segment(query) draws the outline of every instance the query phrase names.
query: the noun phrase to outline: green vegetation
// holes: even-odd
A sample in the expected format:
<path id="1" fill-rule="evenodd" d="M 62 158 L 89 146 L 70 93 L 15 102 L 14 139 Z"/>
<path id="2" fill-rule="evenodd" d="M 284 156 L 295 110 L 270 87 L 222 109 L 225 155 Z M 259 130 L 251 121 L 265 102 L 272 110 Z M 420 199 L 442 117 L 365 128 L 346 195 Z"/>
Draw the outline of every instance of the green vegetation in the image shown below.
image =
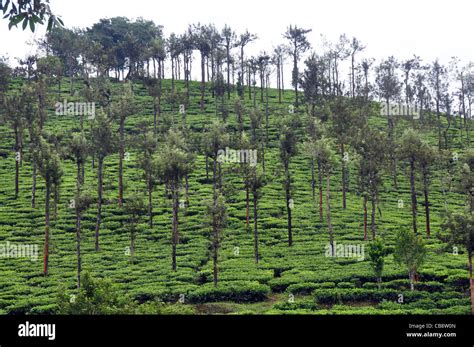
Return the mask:
<path id="1" fill-rule="evenodd" d="M 302 67 L 299 56 L 311 47 L 304 36 L 309 30 L 291 26 L 284 35 L 293 45 L 293 91 L 284 90 L 278 49 L 276 63 L 265 54 L 244 60 L 243 48 L 256 37 L 248 33 L 239 38 L 227 26 L 221 34 L 212 26 L 193 26 L 181 37 L 162 38 L 161 27 L 145 21 L 117 18 L 102 21 L 83 33 L 58 28 L 47 34 L 46 43 L 61 63 L 50 65 L 41 57 L 12 71 L 0 62 L 0 287 L 0 313 L 143 314 L 469 314 L 472 309 L 472 255 L 473 157 L 470 136 L 471 119 L 452 116 L 447 106 L 431 111 L 425 98 L 408 97 L 424 105 L 419 118 L 380 112 L 385 107 L 372 99 L 375 95 L 389 104 L 400 98 L 401 85 L 394 71 L 400 67 L 393 57 L 378 65 L 376 83 L 370 86 L 364 75 L 354 76 L 348 94 L 339 80 L 327 80 L 337 67 L 324 67 L 325 57 L 312 54 Z M 65 53 L 73 51 L 58 44 L 62 35 L 93 43 L 84 54 L 85 64 Z M 193 82 L 188 70 L 193 49 L 201 53 L 202 80 Z M 232 84 L 230 52 L 235 45 L 241 49 L 240 63 L 245 69 Z M 61 106 L 65 98 L 71 104 L 90 102 L 95 107 L 72 113 Z M 273 63 L 278 69 L 278 88 L 270 88 L 270 67 Z M 165 52 L 170 53 L 171 78 L 164 78 Z M 352 63 L 363 46 L 353 40 Z M 105 41 L 102 30 L 112 30 L 114 42 Z M 33 250 L 23 257 L 21 251 Z M 444 78 L 439 70 L 435 78 Z"/>

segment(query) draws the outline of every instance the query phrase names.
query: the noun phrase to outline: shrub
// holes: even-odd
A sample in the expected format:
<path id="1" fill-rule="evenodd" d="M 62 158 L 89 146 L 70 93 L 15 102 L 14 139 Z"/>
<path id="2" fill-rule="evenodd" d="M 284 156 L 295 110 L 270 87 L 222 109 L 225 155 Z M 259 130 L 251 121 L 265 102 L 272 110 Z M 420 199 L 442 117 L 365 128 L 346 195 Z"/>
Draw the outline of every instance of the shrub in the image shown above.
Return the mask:
<path id="1" fill-rule="evenodd" d="M 84 315 L 107 314 L 119 314 L 130 313 L 131 309 L 129 305 L 130 300 L 124 297 L 120 297 L 115 289 L 109 280 L 93 279 L 89 273 L 85 272 L 82 277 L 82 284 L 78 294 L 75 296 L 68 296 L 63 287 L 58 294 L 57 301 L 58 313 L 63 314 Z"/>
<path id="2" fill-rule="evenodd" d="M 340 282 L 337 284 L 337 288 L 355 288 L 355 284 L 350 282 Z"/>
<path id="3" fill-rule="evenodd" d="M 446 284 L 456 287 L 460 287 L 466 289 L 469 287 L 469 277 L 465 274 L 457 273 L 448 276 L 445 281 Z"/>
<path id="4" fill-rule="evenodd" d="M 313 294 L 316 301 L 321 304 L 328 304 L 332 305 L 340 303 L 355 301 L 373 301 L 378 302 L 384 300 L 396 301 L 399 293 L 396 291 L 387 289 L 375 290 L 371 290 L 359 288 L 346 289 L 338 288 L 335 289 L 319 289 L 314 291 Z"/>
<path id="5" fill-rule="evenodd" d="M 324 288 L 334 288 L 336 283 L 332 282 L 324 282 L 322 283 L 299 283 L 290 285 L 286 288 L 286 292 L 289 293 L 295 294 L 308 295 L 312 293 L 315 289 Z"/>
<path id="6" fill-rule="evenodd" d="M 300 309 L 311 310 L 315 310 L 319 309 L 319 307 L 313 300 L 309 299 L 303 299 L 301 300 L 295 300 L 295 302 L 291 303 L 287 301 L 279 302 L 274 305 L 273 304 L 273 309 L 288 311 L 289 310 L 296 310 Z"/>
<path id="7" fill-rule="evenodd" d="M 145 315 L 149 314 L 170 315 L 191 315 L 195 314 L 195 310 L 193 306 L 182 304 L 168 304 L 158 300 L 154 300 L 156 301 L 146 303 L 141 305 L 138 305 L 134 313 L 139 314 L 145 314 Z"/>
<path id="8" fill-rule="evenodd" d="M 216 288 L 213 284 L 205 284 L 189 294 L 189 301 L 193 303 L 213 302 L 222 301 L 249 302 L 255 302 L 264 300 L 270 291 L 270 288 L 257 282 L 219 282 Z"/>

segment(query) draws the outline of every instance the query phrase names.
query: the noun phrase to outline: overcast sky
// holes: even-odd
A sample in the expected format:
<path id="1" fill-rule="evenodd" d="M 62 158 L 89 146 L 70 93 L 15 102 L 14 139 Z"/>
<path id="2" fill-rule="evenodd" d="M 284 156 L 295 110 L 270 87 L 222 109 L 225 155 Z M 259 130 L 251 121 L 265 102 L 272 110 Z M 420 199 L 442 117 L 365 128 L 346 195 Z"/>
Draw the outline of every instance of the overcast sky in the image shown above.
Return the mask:
<path id="1" fill-rule="evenodd" d="M 239 0 L 235 1 L 203 0 L 176 0 L 172 1 L 132 0 L 51 0 L 51 9 L 62 17 L 67 27 L 88 27 L 103 17 L 125 16 L 131 18 L 143 17 L 163 26 L 165 34 L 183 32 L 188 24 L 199 22 L 204 23 L 213 22 L 219 28 L 228 23 L 238 33 L 247 29 L 253 33 L 257 33 L 260 39 L 248 48 L 249 55 L 265 50 L 269 51 L 275 46 L 283 41 L 282 34 L 290 23 L 314 30 L 308 37 L 316 50 L 321 47 L 321 33 L 331 40 L 336 40 L 340 34 L 345 33 L 350 37 L 355 36 L 368 47 L 361 56 L 375 57 L 377 61 L 390 55 L 394 55 L 400 59 L 406 59 L 417 53 L 426 63 L 438 58 L 444 63 L 448 62 L 452 56 L 457 56 L 465 63 L 473 60 L 472 37 L 474 33 L 474 1 L 470 0 L 399 0 L 395 1 L 377 0 L 330 0 L 326 1 L 312 0 Z M 0 22 L 0 34 L 1 40 L 0 55 L 8 55 L 12 64 L 15 57 L 23 57 L 34 52 L 34 48 L 25 44 L 34 37 L 29 31 L 22 32 L 20 28 L 14 28 L 8 34 L 7 21 Z M 41 27 L 34 36 L 39 37 L 44 34 L 45 28 Z"/>

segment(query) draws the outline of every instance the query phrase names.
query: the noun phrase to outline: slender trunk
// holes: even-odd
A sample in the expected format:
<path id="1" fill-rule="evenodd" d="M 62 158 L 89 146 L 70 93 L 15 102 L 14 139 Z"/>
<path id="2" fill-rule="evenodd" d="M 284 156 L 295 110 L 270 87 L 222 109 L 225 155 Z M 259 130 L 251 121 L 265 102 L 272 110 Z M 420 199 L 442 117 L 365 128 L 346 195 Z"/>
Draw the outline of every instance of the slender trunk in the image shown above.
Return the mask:
<path id="1" fill-rule="evenodd" d="M 72 74 L 70 77 L 70 95 L 73 95 L 74 93 L 74 77 Z"/>
<path id="2" fill-rule="evenodd" d="M 81 185 L 83 185 L 85 181 L 85 161 L 84 161 L 81 166 Z"/>
<path id="3" fill-rule="evenodd" d="M 313 202 L 315 199 L 315 167 L 314 158 L 311 158 L 311 184 L 312 192 Z"/>
<path id="4" fill-rule="evenodd" d="M 130 259 L 131 263 L 134 263 L 135 245 L 136 233 L 135 226 L 134 222 L 132 222 L 130 240 Z"/>
<path id="5" fill-rule="evenodd" d="M 228 42 L 227 45 L 226 49 L 227 51 L 227 92 L 228 98 L 230 101 L 230 93 L 231 89 L 230 82 L 230 42 Z"/>
<path id="6" fill-rule="evenodd" d="M 81 285 L 81 219 L 80 215 L 78 211 L 76 211 L 76 245 L 77 265 L 77 288 L 79 289 Z"/>
<path id="7" fill-rule="evenodd" d="M 388 115 L 387 113 L 388 129 L 388 135 L 390 147 L 390 152 L 389 154 L 391 165 L 393 180 L 393 184 L 395 189 L 398 189 L 397 175 L 396 160 L 394 150 L 395 146 L 394 145 L 394 140 L 393 136 L 394 128 L 393 119 L 391 115 L 390 114 L 390 99 L 386 98 L 387 109 Z"/>
<path id="8" fill-rule="evenodd" d="M 319 214 L 320 222 L 324 221 L 323 220 L 323 186 L 322 179 L 323 181 L 322 175 L 322 171 L 321 162 L 322 161 L 318 160 L 318 177 L 319 197 Z"/>
<path id="9" fill-rule="evenodd" d="M 218 249 L 217 242 L 216 237 L 217 239 L 216 233 L 218 232 L 214 231 L 213 250 L 213 282 L 214 286 L 217 286 L 218 280 Z"/>
<path id="10" fill-rule="evenodd" d="M 15 161 L 15 199 L 17 199 L 19 195 L 19 177 L 20 163 L 21 157 L 20 144 L 19 138 L 18 129 L 15 129 L 15 136 L 16 140 L 15 151 L 16 151 L 15 156 L 16 154 Z"/>
<path id="11" fill-rule="evenodd" d="M 284 70 L 283 60 L 282 60 L 280 65 L 281 67 L 281 90 L 283 95 L 285 91 L 284 86 L 284 73 L 283 68 Z"/>
<path id="12" fill-rule="evenodd" d="M 341 164 L 342 170 L 341 168 L 342 176 L 342 201 L 343 209 L 346 209 L 346 164 L 344 156 L 344 151 L 345 151 L 343 142 L 342 144 L 341 142 L 340 151 L 341 149 Z"/>
<path id="13" fill-rule="evenodd" d="M 158 98 L 154 97 L 153 102 L 154 117 L 153 118 L 154 134 L 156 137 L 157 133 L 157 99 Z"/>
<path id="14" fill-rule="evenodd" d="M 103 164 L 104 158 L 101 156 L 99 156 L 98 161 L 98 195 L 97 210 L 97 214 L 95 232 L 95 250 L 99 252 L 99 233 L 102 215 L 101 216 L 102 210 L 103 187 Z"/>
<path id="15" fill-rule="evenodd" d="M 367 196 L 364 196 L 363 202 L 364 218 L 364 239 L 366 242 L 367 238 L 367 227 L 368 215 L 367 206 L 368 200 Z"/>
<path id="16" fill-rule="evenodd" d="M 251 81 L 251 70 L 249 66 L 247 69 L 248 70 L 247 77 L 248 93 L 249 100 L 253 99 L 252 98 Z"/>
<path id="17" fill-rule="evenodd" d="M 331 219 L 330 195 L 330 174 L 328 171 L 326 174 L 326 215 L 328 227 L 329 236 L 329 240 L 331 249 L 331 256 L 333 257 L 335 256 L 334 243 L 334 238 L 333 227 Z"/>
<path id="18" fill-rule="evenodd" d="M 185 178 L 185 207 L 187 208 L 189 205 L 189 175 L 186 175 Z"/>
<path id="19" fill-rule="evenodd" d="M 259 261 L 259 251 L 258 230 L 258 206 L 257 191 L 253 190 L 253 204 L 254 224 L 254 246 L 255 262 L 258 263 Z"/>
<path id="20" fill-rule="evenodd" d="M 154 227 L 153 226 L 153 209 L 152 198 L 153 188 L 151 183 L 151 179 L 152 178 L 148 177 L 148 206 L 149 224 L 150 228 Z"/>
<path id="21" fill-rule="evenodd" d="M 36 195 L 37 177 L 37 164 L 35 159 L 33 157 L 33 161 L 32 166 L 33 166 L 32 171 L 32 184 L 31 203 L 31 208 L 35 208 L 36 204 Z"/>
<path id="22" fill-rule="evenodd" d="M 78 160 L 76 163 L 76 192 L 79 192 L 82 185 L 81 174 L 81 164 Z"/>
<path id="23" fill-rule="evenodd" d="M 470 285 L 471 301 L 471 313 L 474 314 L 474 288 L 473 269 L 472 254 L 472 250 L 469 250 L 468 252 L 469 272 Z"/>
<path id="24" fill-rule="evenodd" d="M 351 56 L 351 68 L 352 92 L 352 98 L 356 97 L 355 96 L 355 66 L 354 68 L 355 62 L 355 51 Z"/>
<path id="25" fill-rule="evenodd" d="M 240 48 L 240 56 L 241 74 L 242 91 L 242 99 L 244 98 L 245 92 L 245 82 L 244 63 L 244 45 L 241 45 Z"/>
<path id="26" fill-rule="evenodd" d="M 120 127 L 119 131 L 120 131 L 119 137 L 120 135 L 119 156 L 119 170 L 118 174 L 119 192 L 118 203 L 119 207 L 123 207 L 123 196 L 124 192 L 123 183 L 123 163 L 125 147 L 124 138 L 124 132 L 125 118 L 121 116 L 120 121 Z"/>
<path id="27" fill-rule="evenodd" d="M 376 211 L 376 195 L 373 191 L 371 198 L 371 224 L 372 240 L 375 240 L 376 238 L 376 223 L 375 219 Z"/>
<path id="28" fill-rule="evenodd" d="M 176 271 L 177 268 L 176 263 L 176 253 L 177 245 L 179 241 L 179 231 L 178 226 L 179 222 L 178 217 L 179 209 L 178 186 L 178 182 L 173 182 L 172 186 L 172 190 L 173 220 L 173 224 L 172 247 L 172 271 Z"/>
<path id="29" fill-rule="evenodd" d="M 282 63 L 280 57 L 278 60 L 277 73 L 278 71 L 278 93 L 279 103 L 283 102 L 282 101 L 282 76 L 281 65 Z"/>
<path id="30" fill-rule="evenodd" d="M 295 105 L 297 108 L 299 104 L 298 101 L 298 80 L 297 82 L 298 74 L 297 57 L 296 46 L 296 42 L 295 44 L 295 48 L 293 53 L 294 63 L 293 77 L 294 81 L 295 101 Z"/>
<path id="31" fill-rule="evenodd" d="M 45 228 L 44 251 L 44 266 L 43 271 L 44 275 L 48 275 L 49 263 L 49 249 L 50 227 L 50 205 L 51 189 L 51 185 L 49 181 L 49 177 L 47 177 L 46 180 L 46 185 L 45 208 Z"/>
<path id="32" fill-rule="evenodd" d="M 439 93 L 438 91 L 438 95 L 436 99 L 436 111 L 438 127 L 438 149 L 441 150 L 441 127 L 440 110 Z"/>
<path id="33" fill-rule="evenodd" d="M 293 242 L 292 231 L 292 210 L 290 206 L 291 194 L 291 189 L 290 185 L 291 183 L 291 179 L 289 170 L 288 166 L 286 167 L 285 168 L 285 180 L 286 178 L 285 187 L 286 199 L 287 211 L 287 215 L 288 237 L 288 246 L 292 246 Z"/>
<path id="34" fill-rule="evenodd" d="M 175 70 L 174 63 L 174 59 L 175 58 L 171 57 L 172 69 L 171 68 L 172 72 L 171 89 L 172 94 L 176 93 L 175 92 L 175 73 L 174 68 Z"/>
<path id="35" fill-rule="evenodd" d="M 412 210 L 413 226 L 413 230 L 416 234 L 417 232 L 417 200 L 415 186 L 415 163 L 413 159 L 410 162 L 410 179 L 411 199 Z"/>
<path id="36" fill-rule="evenodd" d="M 204 111 L 204 105 L 205 87 L 205 57 L 203 53 L 201 51 L 201 93 L 200 108 L 201 112 Z"/>
<path id="37" fill-rule="evenodd" d="M 214 286 L 217 286 L 218 278 L 218 246 L 219 241 L 218 236 L 218 229 L 216 215 L 214 211 L 213 216 L 213 220 L 212 225 L 213 229 L 212 240 L 212 246 L 213 268 L 213 280 Z M 213 204 L 215 211 L 217 207 L 217 193 L 218 185 L 217 181 L 220 180 L 220 166 L 218 171 L 217 168 L 218 164 L 216 158 L 213 163 Z"/>
<path id="38" fill-rule="evenodd" d="M 249 196 L 250 190 L 247 181 L 246 186 L 246 226 L 249 227 L 249 201 L 250 197 Z"/>
<path id="39" fill-rule="evenodd" d="M 59 186 L 60 185 L 56 184 L 54 186 L 54 205 L 53 216 L 54 220 L 56 220 L 58 215 L 58 208 L 60 197 L 60 193 Z"/>
<path id="40" fill-rule="evenodd" d="M 426 171 L 423 172 L 424 198 L 425 208 L 426 228 L 426 232 L 428 237 L 430 237 L 430 215 L 429 202 L 428 183 L 428 175 Z"/>

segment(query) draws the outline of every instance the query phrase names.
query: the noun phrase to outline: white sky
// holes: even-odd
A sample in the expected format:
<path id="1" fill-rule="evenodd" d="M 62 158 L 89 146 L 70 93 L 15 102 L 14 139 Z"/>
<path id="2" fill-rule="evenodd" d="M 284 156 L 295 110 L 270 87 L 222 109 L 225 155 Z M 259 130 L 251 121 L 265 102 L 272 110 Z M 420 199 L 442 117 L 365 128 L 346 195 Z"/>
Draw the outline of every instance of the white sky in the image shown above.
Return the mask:
<path id="1" fill-rule="evenodd" d="M 319 49 L 321 42 L 320 35 L 323 34 L 331 40 L 336 40 L 340 34 L 345 33 L 350 37 L 355 36 L 368 47 L 361 56 L 374 57 L 378 60 L 393 54 L 400 59 L 406 59 L 416 53 L 427 63 L 439 58 L 446 65 L 452 56 L 458 56 L 464 64 L 473 60 L 472 37 L 474 33 L 474 1 L 470 0 L 398 0 L 394 1 L 380 0 L 246 0 L 229 1 L 221 0 L 175 0 L 171 1 L 131 0 L 50 0 L 53 11 L 62 16 L 67 27 L 88 27 L 103 17 L 125 16 L 131 18 L 143 17 L 163 26 L 166 37 L 172 32 L 181 33 L 192 23 L 215 23 L 218 28 L 228 23 L 238 34 L 246 29 L 253 33 L 257 33 L 260 39 L 248 47 L 248 54 L 256 54 L 262 50 L 271 51 L 272 47 L 284 41 L 282 34 L 289 24 L 296 24 L 301 27 L 314 29 L 309 38 L 314 48 Z M 33 35 L 28 31 L 22 32 L 20 28 L 8 32 L 7 20 L 0 20 L 0 35 L 1 39 L 0 55 L 8 55 L 12 64 L 15 57 L 23 57 L 35 51 L 24 42 L 32 41 Z M 34 36 L 39 37 L 44 34 L 45 28 L 41 27 Z M 289 77 L 285 82 L 289 84 Z"/>

